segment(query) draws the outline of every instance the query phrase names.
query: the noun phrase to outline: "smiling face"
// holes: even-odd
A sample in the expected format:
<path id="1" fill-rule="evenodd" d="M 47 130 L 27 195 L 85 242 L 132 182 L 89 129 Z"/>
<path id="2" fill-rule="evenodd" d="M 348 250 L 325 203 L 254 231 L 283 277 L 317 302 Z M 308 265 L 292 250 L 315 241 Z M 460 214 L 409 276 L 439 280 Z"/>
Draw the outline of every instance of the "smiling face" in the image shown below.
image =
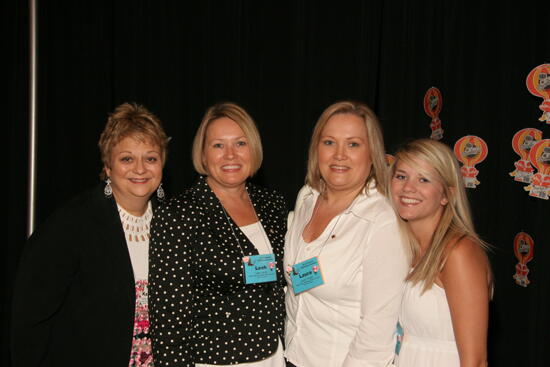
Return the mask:
<path id="1" fill-rule="evenodd" d="M 414 167 L 401 161 L 396 162 L 395 172 L 391 181 L 391 198 L 401 218 L 408 221 L 412 227 L 419 225 L 424 226 L 425 229 L 435 229 L 443 213 L 444 208 L 448 201 L 445 195 L 443 186 L 440 182 L 436 180 L 437 174 L 433 167 L 423 160 L 414 159 Z"/>
<path id="2" fill-rule="evenodd" d="M 226 117 L 222 117 L 211 122 L 208 127 L 206 134 L 202 159 L 208 173 L 207 181 L 211 187 L 228 188 L 237 187 L 244 184 L 246 180 L 251 174 L 251 152 L 245 134 L 238 124 Z"/>
<path id="3" fill-rule="evenodd" d="M 158 146 L 130 137 L 126 137 L 112 148 L 109 161 L 109 167 L 105 166 L 105 171 L 110 180 L 116 202 L 127 211 L 134 215 L 142 215 L 146 208 L 148 200 L 152 194 L 158 187 L 162 178 L 162 161 L 161 150 Z"/>
<path id="4" fill-rule="evenodd" d="M 368 143 L 366 126 L 363 120 L 354 114 L 346 113 L 342 113 L 330 117 L 322 131 L 318 146 L 318 158 L 319 170 L 328 190 L 344 190 L 349 191 L 362 189 L 370 172 L 372 163 Z"/>

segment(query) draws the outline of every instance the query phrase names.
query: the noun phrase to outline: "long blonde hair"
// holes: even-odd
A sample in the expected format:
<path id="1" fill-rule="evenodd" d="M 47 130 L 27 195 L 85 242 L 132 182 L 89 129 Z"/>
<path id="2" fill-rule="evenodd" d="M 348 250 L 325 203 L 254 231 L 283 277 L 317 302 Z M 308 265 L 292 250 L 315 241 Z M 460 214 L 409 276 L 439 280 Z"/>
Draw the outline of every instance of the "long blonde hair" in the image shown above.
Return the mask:
<path id="1" fill-rule="evenodd" d="M 414 268 L 407 279 L 414 284 L 423 281 L 424 285 L 423 292 L 431 288 L 438 275 L 443 268 L 452 247 L 459 240 L 464 237 L 470 238 L 486 251 L 490 246 L 481 240 L 475 231 L 473 223 L 469 204 L 465 190 L 463 180 L 457 160 L 449 147 L 432 139 L 420 139 L 411 142 L 399 149 L 395 156 L 395 161 L 391 168 L 391 181 L 395 173 L 397 163 L 402 162 L 416 169 L 429 180 L 439 182 L 443 186 L 444 194 L 448 201 L 444 208 L 443 213 L 436 228 L 430 245 L 423 256 L 419 260 L 420 250 L 420 246 L 409 225 L 405 220 L 399 217 L 399 224 L 404 240 L 409 246 L 411 259 L 419 259 Z M 436 172 L 435 176 L 419 168 L 415 160 L 421 160 L 429 164 Z M 391 198 L 391 183 L 388 190 Z"/>

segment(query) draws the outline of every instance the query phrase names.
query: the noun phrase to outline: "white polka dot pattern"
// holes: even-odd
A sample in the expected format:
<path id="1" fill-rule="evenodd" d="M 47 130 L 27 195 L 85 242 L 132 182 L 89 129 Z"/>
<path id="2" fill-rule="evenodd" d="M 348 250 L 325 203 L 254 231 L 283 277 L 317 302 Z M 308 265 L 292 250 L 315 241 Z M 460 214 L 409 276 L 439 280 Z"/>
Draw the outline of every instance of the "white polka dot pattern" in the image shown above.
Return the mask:
<path id="1" fill-rule="evenodd" d="M 195 362 L 213 364 L 228 365 L 261 360 L 274 353 L 283 334 L 284 302 L 282 263 L 287 211 L 284 201 L 279 194 L 248 184 L 247 189 L 258 216 L 271 242 L 277 261 L 278 282 L 247 285 L 243 283 L 242 264 L 242 254 L 221 206 L 218 200 L 207 184 L 205 178 L 201 177 L 196 185 L 159 208 L 155 212 L 151 228 L 150 269 L 150 293 L 149 298 L 155 366 L 193 366 Z M 257 250 L 235 223 L 229 219 L 245 255 L 259 254 Z"/>

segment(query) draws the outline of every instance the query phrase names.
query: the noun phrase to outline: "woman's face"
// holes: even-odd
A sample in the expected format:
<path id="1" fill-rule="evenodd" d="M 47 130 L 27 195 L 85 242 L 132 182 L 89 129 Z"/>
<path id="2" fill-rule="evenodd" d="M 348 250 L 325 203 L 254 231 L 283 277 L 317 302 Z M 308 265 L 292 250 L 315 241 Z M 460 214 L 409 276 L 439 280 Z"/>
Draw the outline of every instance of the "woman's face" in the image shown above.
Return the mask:
<path id="1" fill-rule="evenodd" d="M 114 196 L 118 204 L 131 213 L 131 209 L 147 203 L 151 195 L 158 187 L 162 179 L 162 171 L 163 165 L 161 151 L 159 147 L 148 142 L 143 142 L 132 137 L 126 137 L 113 147 L 110 157 L 110 167 L 105 166 L 105 171 L 110 178 Z"/>
<path id="2" fill-rule="evenodd" d="M 429 163 L 419 159 L 415 159 L 414 162 L 419 169 L 417 169 L 400 161 L 396 162 L 395 172 L 391 181 L 391 192 L 393 201 L 401 218 L 407 220 L 411 225 L 424 224 L 435 227 L 443 213 L 444 207 L 448 202 L 444 192 L 444 188 L 442 184 L 434 179 L 428 179 L 428 176 L 433 178 L 437 177 L 437 173 Z"/>
<path id="3" fill-rule="evenodd" d="M 222 117 L 211 122 L 207 128 L 203 153 L 203 162 L 208 173 L 208 183 L 212 186 L 224 188 L 232 188 L 244 184 L 251 172 L 251 153 L 248 140 L 239 125 L 232 120 L 226 117 Z"/>
<path id="4" fill-rule="evenodd" d="M 359 117 L 353 114 L 347 113 L 333 115 L 327 122 L 321 133 L 320 141 L 317 148 L 320 173 L 329 190 L 359 190 L 363 188 L 372 166 L 366 128 L 364 121 Z"/>

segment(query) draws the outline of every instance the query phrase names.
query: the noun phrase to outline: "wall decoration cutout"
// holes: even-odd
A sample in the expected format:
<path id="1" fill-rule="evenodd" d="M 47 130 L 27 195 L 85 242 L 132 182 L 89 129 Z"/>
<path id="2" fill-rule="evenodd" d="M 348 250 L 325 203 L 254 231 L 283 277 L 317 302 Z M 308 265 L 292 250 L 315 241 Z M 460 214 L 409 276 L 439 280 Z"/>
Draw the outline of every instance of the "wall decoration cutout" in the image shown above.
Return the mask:
<path id="1" fill-rule="evenodd" d="M 538 121 L 546 121 L 547 124 L 550 124 L 550 64 L 541 64 L 533 69 L 528 75 L 526 81 L 526 86 L 530 93 L 538 97 L 543 98 L 543 101 L 539 107 L 543 112 Z"/>
<path id="2" fill-rule="evenodd" d="M 423 104 L 426 114 L 432 118 L 430 125 L 432 132 L 430 138 L 436 140 L 442 140 L 444 130 L 442 129 L 441 120 L 438 118 L 442 108 L 442 95 L 439 89 L 435 87 L 432 87 L 427 90 L 424 97 Z"/>
<path id="3" fill-rule="evenodd" d="M 543 139 L 534 145 L 530 150 L 529 157 L 531 164 L 539 171 L 532 176 L 531 184 L 523 188 L 527 191 L 529 191 L 529 195 L 538 198 L 548 200 L 550 193 L 550 139 Z"/>
<path id="4" fill-rule="evenodd" d="M 469 135 L 461 138 L 455 143 L 454 152 L 457 158 L 463 165 L 461 168 L 461 172 L 464 179 L 464 183 L 467 188 L 475 188 L 481 183 L 476 179 L 479 172 L 475 167 L 475 165 L 483 161 L 487 157 L 488 151 L 488 146 L 482 138 L 475 136 Z"/>
<path id="5" fill-rule="evenodd" d="M 534 169 L 530 161 L 529 154 L 532 147 L 542 139 L 542 131 L 532 128 L 526 128 L 519 131 L 513 136 L 512 143 L 513 150 L 522 158 L 514 163 L 515 171 L 508 173 L 513 177 L 515 181 L 526 183 L 531 183 Z"/>
<path id="6" fill-rule="evenodd" d="M 385 157 L 386 163 L 389 167 L 390 166 L 395 162 L 395 156 L 394 156 L 390 154 L 385 154 Z"/>
<path id="7" fill-rule="evenodd" d="M 516 272 L 513 277 L 518 285 L 525 287 L 530 283 L 527 276 L 529 272 L 529 270 L 526 264 L 533 259 L 534 253 L 534 241 L 532 237 L 528 234 L 524 232 L 520 232 L 515 236 L 513 246 L 515 255 L 519 262 L 516 265 Z"/>

